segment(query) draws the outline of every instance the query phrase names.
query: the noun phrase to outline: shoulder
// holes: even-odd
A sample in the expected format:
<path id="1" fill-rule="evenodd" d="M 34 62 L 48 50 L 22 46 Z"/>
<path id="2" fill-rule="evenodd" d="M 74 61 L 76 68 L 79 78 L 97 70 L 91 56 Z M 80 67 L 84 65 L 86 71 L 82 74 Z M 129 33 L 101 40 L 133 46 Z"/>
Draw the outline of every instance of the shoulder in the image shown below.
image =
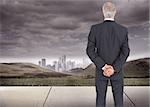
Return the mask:
<path id="1" fill-rule="evenodd" d="M 128 32 L 128 28 L 125 26 L 121 24 L 116 23 L 123 31 Z"/>
<path id="2" fill-rule="evenodd" d="M 124 32 L 128 32 L 128 28 L 125 26 L 116 22 L 114 23 L 117 27 L 118 28 L 122 31 Z M 101 26 L 101 28 L 105 26 L 106 25 L 102 22 L 99 23 L 91 25 L 91 29 L 93 30 L 97 28 L 100 28 Z"/>
<path id="3" fill-rule="evenodd" d="M 104 23 L 99 23 L 91 25 L 92 28 L 96 28 L 102 25 Z"/>
<path id="4" fill-rule="evenodd" d="M 94 30 L 102 26 L 104 24 L 102 23 L 99 23 L 91 25 L 91 30 Z"/>

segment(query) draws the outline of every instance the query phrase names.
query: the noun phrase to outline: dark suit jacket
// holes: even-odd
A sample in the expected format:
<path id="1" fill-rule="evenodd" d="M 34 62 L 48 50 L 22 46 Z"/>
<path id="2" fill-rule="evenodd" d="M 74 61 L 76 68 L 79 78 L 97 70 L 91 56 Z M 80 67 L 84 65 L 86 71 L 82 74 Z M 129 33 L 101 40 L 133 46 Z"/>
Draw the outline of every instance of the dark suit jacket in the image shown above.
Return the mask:
<path id="1" fill-rule="evenodd" d="M 91 29 L 88 36 L 88 41 L 86 51 L 87 54 L 91 60 L 96 66 L 96 78 L 103 79 L 109 79 L 107 78 L 114 79 L 118 79 L 123 78 L 123 65 L 124 65 L 126 61 L 128 56 L 129 56 L 130 50 L 128 43 L 128 29 L 114 21 L 108 20 L 106 20 L 101 23 L 97 24 L 91 26 Z M 113 66 L 115 71 L 115 72 L 111 77 L 107 77 L 103 75 L 103 71 L 102 68 L 105 64 L 109 64 Z"/>

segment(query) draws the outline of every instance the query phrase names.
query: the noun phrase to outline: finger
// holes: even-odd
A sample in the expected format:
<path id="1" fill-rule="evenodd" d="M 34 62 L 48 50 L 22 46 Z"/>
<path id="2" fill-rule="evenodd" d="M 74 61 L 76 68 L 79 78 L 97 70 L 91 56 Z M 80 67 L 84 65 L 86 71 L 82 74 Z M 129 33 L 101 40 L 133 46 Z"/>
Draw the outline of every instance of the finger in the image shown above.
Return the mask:
<path id="1" fill-rule="evenodd" d="M 108 73 L 104 73 L 105 76 L 109 77 L 109 74 Z"/>
<path id="2" fill-rule="evenodd" d="M 112 73 L 111 71 L 110 76 L 113 75 L 113 71 Z"/>
<path id="3" fill-rule="evenodd" d="M 108 76 L 110 74 L 108 72 L 104 72 L 104 75 Z"/>
<path id="4" fill-rule="evenodd" d="M 105 74 L 107 74 L 108 77 L 110 74 L 109 72 Z"/>
<path id="5" fill-rule="evenodd" d="M 103 71 L 105 72 L 106 73 L 110 72 L 110 68 Z"/>
<path id="6" fill-rule="evenodd" d="M 102 73 L 105 75 L 107 75 L 107 73 L 105 72 Z"/>
<path id="7" fill-rule="evenodd" d="M 108 65 L 104 67 L 107 69 L 108 68 L 112 68 Z"/>
<path id="8" fill-rule="evenodd" d="M 106 72 L 103 72 L 104 77 L 105 76 L 108 76 Z"/>
<path id="9" fill-rule="evenodd" d="M 105 66 L 108 67 L 113 68 L 113 66 L 109 65 Z"/>
<path id="10" fill-rule="evenodd" d="M 112 71 L 109 67 L 109 69 L 104 70 L 103 74 L 108 77 L 110 77 L 112 73 Z"/>

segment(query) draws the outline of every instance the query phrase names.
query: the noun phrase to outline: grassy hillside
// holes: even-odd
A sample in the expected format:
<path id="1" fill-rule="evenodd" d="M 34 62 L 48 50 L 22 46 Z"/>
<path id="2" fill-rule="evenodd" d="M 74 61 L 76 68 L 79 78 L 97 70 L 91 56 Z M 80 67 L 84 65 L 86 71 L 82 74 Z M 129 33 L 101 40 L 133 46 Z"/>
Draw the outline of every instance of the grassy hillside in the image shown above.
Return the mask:
<path id="1" fill-rule="evenodd" d="M 95 65 L 93 63 L 89 65 L 84 69 L 78 69 L 80 68 L 71 70 L 71 73 L 75 75 L 80 76 L 84 78 L 94 78 L 95 76 Z"/>
<path id="2" fill-rule="evenodd" d="M 27 78 L 36 77 L 58 77 L 69 76 L 69 74 L 67 74 L 56 72 L 50 70 L 39 66 L 31 63 L 0 63 L 0 78 L 25 78 L 29 77 Z"/>
<path id="3" fill-rule="evenodd" d="M 149 66 L 150 58 L 142 58 L 144 59 L 139 59 L 127 62 L 125 64 L 123 68 L 124 70 L 124 76 L 127 78 L 148 78 L 149 76 Z M 71 70 L 72 73 L 77 75 L 82 76 L 89 78 L 95 77 L 95 66 L 93 63 L 91 64 L 84 69 L 75 69 Z"/>
<path id="4" fill-rule="evenodd" d="M 149 77 L 150 69 L 150 58 L 142 58 L 144 59 L 139 59 L 127 62 L 124 67 L 124 73 L 125 77 L 144 77 L 148 78 Z"/>
<path id="5" fill-rule="evenodd" d="M 95 85 L 95 66 L 93 63 L 89 65 L 84 69 L 80 68 L 77 68 L 73 69 L 69 72 L 62 73 L 53 71 L 50 70 L 31 63 L 0 63 L 0 85 L 3 86 L 21 85 L 30 86 L 34 85 L 35 86 L 51 85 L 56 86 L 80 86 L 91 86 Z M 144 59 L 139 59 L 127 62 L 124 66 L 124 72 L 126 79 L 125 77 L 124 83 L 125 85 L 136 86 L 148 86 L 149 84 L 149 66 L 150 58 L 142 58 Z"/>

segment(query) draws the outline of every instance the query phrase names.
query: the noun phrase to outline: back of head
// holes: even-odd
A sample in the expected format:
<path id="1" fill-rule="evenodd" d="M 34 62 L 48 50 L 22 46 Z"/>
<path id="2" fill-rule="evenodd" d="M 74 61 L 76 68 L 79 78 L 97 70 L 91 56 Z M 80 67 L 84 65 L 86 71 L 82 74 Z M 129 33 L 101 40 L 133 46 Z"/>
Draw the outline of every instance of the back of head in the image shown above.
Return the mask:
<path id="1" fill-rule="evenodd" d="M 105 18 L 114 18 L 116 13 L 116 9 L 115 5 L 111 2 L 108 2 L 104 3 L 102 8 L 103 14 Z"/>

